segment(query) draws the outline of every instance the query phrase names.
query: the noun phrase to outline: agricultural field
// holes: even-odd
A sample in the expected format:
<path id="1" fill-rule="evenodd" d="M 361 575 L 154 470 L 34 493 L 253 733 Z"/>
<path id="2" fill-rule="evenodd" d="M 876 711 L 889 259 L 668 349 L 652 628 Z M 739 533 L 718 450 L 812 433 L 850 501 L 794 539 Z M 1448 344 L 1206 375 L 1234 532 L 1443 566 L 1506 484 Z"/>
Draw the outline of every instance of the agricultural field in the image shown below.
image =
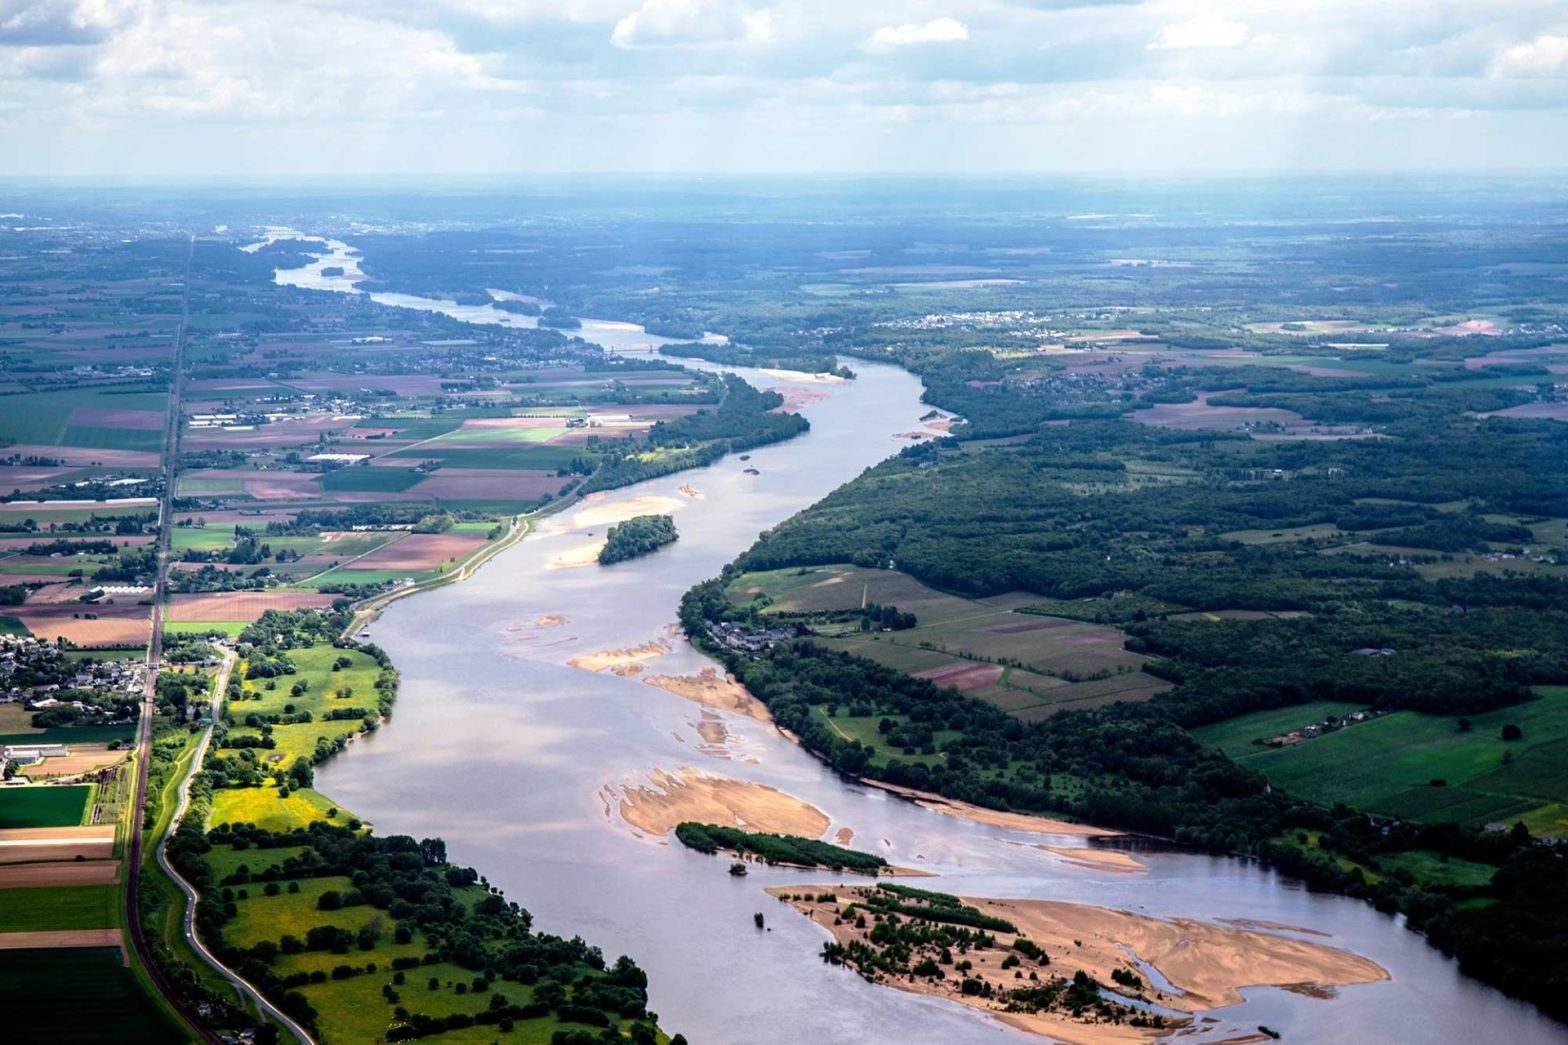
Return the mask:
<path id="1" fill-rule="evenodd" d="M 850 652 L 993 704 L 1026 721 L 1048 716 L 1066 708 L 1093 707 L 1116 700 L 1146 700 L 1168 686 L 1140 670 L 1145 658 L 1124 649 L 1124 636 L 1115 628 L 1022 611 L 1040 602 L 1035 595 L 1013 594 L 974 599 L 943 593 L 897 571 L 838 566 L 745 573 L 732 580 L 727 590 L 732 602 L 762 604 L 764 617 L 797 614 L 831 614 L 873 603 L 916 615 L 915 627 L 894 631 L 862 630 L 858 618 L 839 622 L 812 621 L 808 626 L 830 647 Z"/>
<path id="2" fill-rule="evenodd" d="M 120 890 L 113 884 L 24 887 L 0 888 L 0 933 L 113 928 L 120 926 Z"/>
<path id="3" fill-rule="evenodd" d="M 0 829 L 65 827 L 81 825 L 93 793 L 93 785 L 35 785 L 31 786 L 0 788 Z M 23 741 L 31 743 L 56 741 L 33 739 L 47 734 L 35 734 Z"/>
<path id="4" fill-rule="evenodd" d="M 1434 822 L 1452 820 L 1474 825 L 1522 820 L 1549 835 L 1561 836 L 1568 793 L 1568 687 L 1540 687 L 1538 700 L 1468 717 L 1469 730 L 1460 729 L 1459 719 L 1400 711 L 1280 750 L 1253 746 L 1251 740 L 1317 720 L 1322 714 L 1351 709 L 1346 705 L 1319 705 L 1250 714 L 1194 731 L 1200 740 L 1221 748 L 1240 763 L 1268 775 L 1270 782 L 1325 805 L 1340 802 L 1372 812 Z M 1501 739 L 1503 728 L 1517 725 L 1523 737 L 1515 742 Z"/>
<path id="5" fill-rule="evenodd" d="M 62 949 L 0 950 L 0 1012 L 4 1012 L 7 1034 L 22 1039 L 75 1043 L 112 1041 L 135 1045 L 160 1045 L 183 1037 L 125 967 L 119 948 L 94 947 Z"/>

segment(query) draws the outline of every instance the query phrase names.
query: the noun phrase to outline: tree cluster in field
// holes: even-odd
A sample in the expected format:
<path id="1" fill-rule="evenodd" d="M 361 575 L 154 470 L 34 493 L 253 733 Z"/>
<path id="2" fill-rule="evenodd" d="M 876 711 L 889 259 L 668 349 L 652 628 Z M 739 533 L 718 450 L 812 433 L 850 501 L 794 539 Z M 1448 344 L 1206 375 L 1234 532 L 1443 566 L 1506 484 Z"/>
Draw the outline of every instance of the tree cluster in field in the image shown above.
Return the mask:
<path id="1" fill-rule="evenodd" d="M 673 518 L 665 513 L 636 516 L 611 526 L 607 533 L 605 543 L 598 555 L 598 562 L 603 566 L 649 554 L 677 540 L 678 536 Z"/>
<path id="2" fill-rule="evenodd" d="M 874 875 L 889 865 L 881 857 L 800 836 L 750 832 L 727 826 L 689 822 L 679 823 L 675 829 L 677 839 L 687 847 L 702 853 L 713 854 L 722 849 L 740 856 L 753 856 L 767 863 L 845 870 Z"/>

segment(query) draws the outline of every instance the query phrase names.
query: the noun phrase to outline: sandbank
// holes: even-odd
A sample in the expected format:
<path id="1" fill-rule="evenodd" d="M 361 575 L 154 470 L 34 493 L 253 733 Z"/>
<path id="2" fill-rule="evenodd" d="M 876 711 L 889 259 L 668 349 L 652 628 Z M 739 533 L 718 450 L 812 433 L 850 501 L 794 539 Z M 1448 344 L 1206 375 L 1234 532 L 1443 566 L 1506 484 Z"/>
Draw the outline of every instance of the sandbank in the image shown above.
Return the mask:
<path id="1" fill-rule="evenodd" d="M 678 492 L 687 497 L 694 500 L 699 500 L 703 499 L 705 495 L 693 487 L 689 484 L 684 484 L 678 488 Z"/>
<path id="2" fill-rule="evenodd" d="M 1088 905 L 1042 900 L 988 900 L 965 897 L 963 902 L 1016 925 L 1017 933 L 997 933 L 997 947 L 971 949 L 966 956 L 974 965 L 966 975 L 986 980 L 999 995 L 991 999 L 963 995 L 951 968 L 941 980 L 874 973 L 871 979 L 902 990 L 942 997 L 983 1010 L 1014 1026 L 1074 1045 L 1109 1045 L 1153 1041 L 1173 1030 L 1079 1021 L 1066 1012 L 1006 1013 L 1000 993 L 1029 985 L 1001 966 L 1015 937 L 1026 937 L 1045 951 L 1051 963 L 1043 968 L 1026 959 L 1023 971 L 1036 971 L 1042 982 L 1054 976 L 1070 980 L 1079 969 L 1116 992 L 1177 1013 L 1198 1013 L 1243 1002 L 1239 988 L 1259 986 L 1296 987 L 1305 984 L 1318 988 L 1386 980 L 1389 973 L 1370 959 L 1322 944 L 1187 919 L 1166 920 Z M 839 912 L 869 887 L 775 886 L 766 891 L 789 902 L 843 943 L 868 938 L 870 929 L 857 929 L 852 922 L 833 924 Z M 1131 955 L 1153 967 L 1171 986 L 1170 991 L 1156 988 Z M 1142 987 L 1117 986 L 1110 975 L 1119 968 L 1137 975 Z M 829 890 L 837 897 L 834 903 L 794 898 Z"/>
<path id="3" fill-rule="evenodd" d="M 585 506 L 572 513 L 569 517 L 570 529 L 584 529 L 613 524 L 641 515 L 666 514 L 682 506 L 683 501 L 669 496 L 646 495 L 621 501 L 593 503 L 593 495 L 585 499 Z"/>
<path id="4" fill-rule="evenodd" d="M 1124 832 L 1038 816 L 993 810 L 931 793 L 878 781 L 867 779 L 863 783 L 913 800 L 921 807 L 962 819 L 991 826 L 1027 832 L 1088 837 L 1120 837 Z"/>
<path id="5" fill-rule="evenodd" d="M 704 706 L 768 722 L 772 720 L 765 706 L 731 676 L 722 675 L 712 666 L 702 669 L 697 675 L 675 676 L 664 675 L 646 677 L 643 682 L 670 692 Z"/>
<path id="6" fill-rule="evenodd" d="M 661 640 L 653 640 L 641 646 L 618 650 L 609 650 L 580 655 L 569 659 L 568 665 L 585 670 L 610 673 L 623 676 L 635 675 L 641 671 L 644 661 L 668 654 L 672 646 Z"/>
<path id="7" fill-rule="evenodd" d="M 1063 847 L 1044 844 L 1034 844 L 1034 848 L 1049 852 L 1078 865 L 1097 869 L 1136 873 L 1147 871 L 1147 866 L 1124 851 L 1084 847 Z"/>
<path id="8" fill-rule="evenodd" d="M 607 541 L 602 538 L 587 545 L 557 554 L 546 563 L 546 568 L 551 570 L 584 567 L 597 564 L 599 555 Z"/>
<path id="9" fill-rule="evenodd" d="M 820 838 L 831 822 L 822 811 L 800 799 L 759 783 L 711 775 L 687 766 L 672 774 L 657 769 L 647 776 L 648 784 L 619 788 L 618 807 L 622 819 L 632 827 L 660 838 L 684 820 L 716 824 L 756 831 Z"/>

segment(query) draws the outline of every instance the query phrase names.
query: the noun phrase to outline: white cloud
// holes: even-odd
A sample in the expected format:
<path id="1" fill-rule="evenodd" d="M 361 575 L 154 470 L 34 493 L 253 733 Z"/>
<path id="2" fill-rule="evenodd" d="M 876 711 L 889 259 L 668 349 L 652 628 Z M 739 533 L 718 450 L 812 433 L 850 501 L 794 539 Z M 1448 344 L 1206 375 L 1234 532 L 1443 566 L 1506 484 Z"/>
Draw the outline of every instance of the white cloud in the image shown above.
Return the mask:
<path id="1" fill-rule="evenodd" d="M 1249 39 L 1249 27 L 1245 24 L 1212 12 L 1202 12 L 1186 21 L 1163 26 L 1150 46 L 1152 50 L 1214 48 L 1233 48 L 1243 45 Z"/>
<path id="2" fill-rule="evenodd" d="M 913 45 L 959 42 L 968 39 L 968 29 L 964 23 L 950 17 L 938 17 L 923 24 L 909 23 L 878 28 L 866 39 L 864 46 L 867 50 L 881 52 Z"/>
<path id="3" fill-rule="evenodd" d="M 1540 35 L 1530 42 L 1505 48 L 1496 57 L 1492 66 L 1493 75 L 1508 77 L 1553 77 L 1568 73 L 1568 35 Z"/>
<path id="4" fill-rule="evenodd" d="M 610 38 L 612 44 L 622 48 L 732 42 L 767 43 L 774 37 L 773 15 L 769 10 L 748 8 L 720 0 L 645 0 L 639 8 L 621 18 L 615 25 Z"/>

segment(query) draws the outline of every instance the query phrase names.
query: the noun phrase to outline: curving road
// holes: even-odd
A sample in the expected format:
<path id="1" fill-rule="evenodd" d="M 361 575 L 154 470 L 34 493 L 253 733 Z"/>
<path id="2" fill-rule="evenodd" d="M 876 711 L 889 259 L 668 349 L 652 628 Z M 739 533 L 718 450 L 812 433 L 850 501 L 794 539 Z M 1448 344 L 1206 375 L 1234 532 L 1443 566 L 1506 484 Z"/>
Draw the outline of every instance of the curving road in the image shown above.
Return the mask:
<path id="1" fill-rule="evenodd" d="M 186 906 L 183 922 L 183 931 L 191 947 L 239 992 L 251 999 L 258 1009 L 274 1019 L 298 1039 L 301 1045 L 315 1045 L 307 1031 L 273 1005 L 252 985 L 220 963 L 203 944 L 195 930 L 195 918 L 199 894 L 177 871 L 167 858 L 167 845 L 182 822 L 189 805 L 189 790 L 192 781 L 201 768 L 221 709 L 221 704 L 236 658 L 234 652 L 226 650 L 223 665 L 217 677 L 209 712 L 211 721 L 204 731 L 188 770 L 179 785 L 177 805 L 167 833 L 159 842 L 155 854 L 159 866 L 186 896 Z"/>

